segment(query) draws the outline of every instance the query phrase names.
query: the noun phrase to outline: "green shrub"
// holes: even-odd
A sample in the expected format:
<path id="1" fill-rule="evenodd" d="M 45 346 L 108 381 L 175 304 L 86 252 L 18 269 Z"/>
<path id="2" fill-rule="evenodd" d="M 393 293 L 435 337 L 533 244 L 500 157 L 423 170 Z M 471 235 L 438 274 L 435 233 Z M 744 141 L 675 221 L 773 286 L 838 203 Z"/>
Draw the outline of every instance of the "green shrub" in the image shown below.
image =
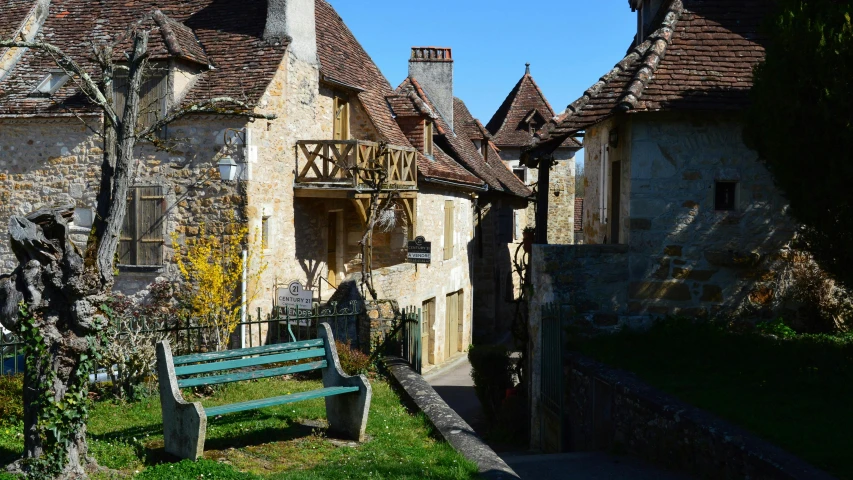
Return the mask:
<path id="1" fill-rule="evenodd" d="M 351 341 L 347 340 L 346 342 L 336 341 L 337 350 L 341 366 L 345 373 L 352 375 L 367 374 L 371 366 L 371 361 L 370 357 L 359 350 L 351 346 Z"/>
<path id="2" fill-rule="evenodd" d="M 0 375 L 0 424 L 13 424 L 23 418 L 23 375 Z"/>
<path id="3" fill-rule="evenodd" d="M 504 346 L 472 346 L 467 354 L 472 368 L 471 375 L 474 382 L 475 391 L 482 405 L 484 413 L 489 420 L 494 421 L 498 419 L 504 399 L 508 390 L 514 387 L 512 379 L 512 361 L 509 350 Z"/>
<path id="4" fill-rule="evenodd" d="M 756 323 L 756 331 L 759 333 L 773 335 L 780 338 L 793 338 L 798 334 L 785 323 L 783 319 L 778 318 L 772 321 L 762 322 Z"/>

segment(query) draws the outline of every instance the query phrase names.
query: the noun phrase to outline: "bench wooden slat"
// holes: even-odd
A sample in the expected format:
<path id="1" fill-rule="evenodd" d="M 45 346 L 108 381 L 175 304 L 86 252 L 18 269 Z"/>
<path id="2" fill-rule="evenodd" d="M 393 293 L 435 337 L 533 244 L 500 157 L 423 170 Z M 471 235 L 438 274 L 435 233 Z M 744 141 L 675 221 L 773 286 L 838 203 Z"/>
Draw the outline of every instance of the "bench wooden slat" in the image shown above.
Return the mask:
<path id="1" fill-rule="evenodd" d="M 276 397 L 261 399 L 209 408 L 205 407 L 205 411 L 208 418 L 231 413 L 262 408 L 290 403 L 317 398 L 321 398 L 329 396 L 337 395 L 359 391 L 359 387 L 330 387 L 326 388 Z"/>
<path id="2" fill-rule="evenodd" d="M 322 338 L 302 341 L 269 345 L 217 352 L 213 352 L 176 357 L 172 360 L 175 366 L 208 361 L 219 360 L 255 355 L 261 355 L 313 347 L 321 347 L 325 344 Z"/>
<path id="3" fill-rule="evenodd" d="M 191 365 L 175 368 L 175 376 L 182 376 L 247 367 L 311 358 L 321 357 L 325 357 L 325 349 L 321 348 L 313 348 L 311 349 L 287 353 L 246 358 L 235 360 L 231 360 L 212 363 L 206 363 Z"/>
<path id="4" fill-rule="evenodd" d="M 214 376 L 190 378 L 178 380 L 178 386 L 181 388 L 186 388 L 204 385 L 211 385 L 236 382 L 246 380 L 265 378 L 320 369 L 327 368 L 327 360 L 312 362 L 278 368 L 259 370 L 249 372 L 233 373 Z"/>

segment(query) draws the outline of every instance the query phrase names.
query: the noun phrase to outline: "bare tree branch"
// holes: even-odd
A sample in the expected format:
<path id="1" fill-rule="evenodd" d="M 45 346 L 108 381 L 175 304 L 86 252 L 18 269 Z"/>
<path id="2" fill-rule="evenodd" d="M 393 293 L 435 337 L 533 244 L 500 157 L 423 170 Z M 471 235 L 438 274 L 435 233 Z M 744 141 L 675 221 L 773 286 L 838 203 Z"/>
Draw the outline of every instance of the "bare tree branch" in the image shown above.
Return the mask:
<path id="1" fill-rule="evenodd" d="M 146 137 L 156 132 L 165 126 L 189 114 L 204 114 L 233 115 L 245 117 L 272 120 L 278 117 L 273 114 L 261 114 L 252 112 L 254 107 L 246 103 L 230 97 L 216 97 L 205 101 L 184 106 L 170 113 L 136 135 L 141 138 Z"/>
<path id="2" fill-rule="evenodd" d="M 48 43 L 38 42 L 28 42 L 13 40 L 0 40 L 0 47 L 29 48 L 45 52 L 53 57 L 56 64 L 71 76 L 79 78 L 81 82 L 81 87 L 86 95 L 90 97 L 97 105 L 103 109 L 106 116 L 114 123 L 118 124 L 118 118 L 113 106 L 109 103 L 93 78 L 74 60 L 57 47 Z"/>

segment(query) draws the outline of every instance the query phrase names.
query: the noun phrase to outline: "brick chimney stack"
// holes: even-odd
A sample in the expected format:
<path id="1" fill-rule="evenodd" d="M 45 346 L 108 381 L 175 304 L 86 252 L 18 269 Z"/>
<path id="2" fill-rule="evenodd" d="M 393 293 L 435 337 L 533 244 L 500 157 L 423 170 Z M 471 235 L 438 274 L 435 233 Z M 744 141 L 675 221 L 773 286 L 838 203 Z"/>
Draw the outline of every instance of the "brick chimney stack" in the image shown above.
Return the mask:
<path id="1" fill-rule="evenodd" d="M 453 65 L 452 52 L 451 48 L 435 47 L 412 47 L 409 63 L 409 76 L 419 83 L 435 107 L 448 125 L 453 129 L 454 98 L 453 93 Z"/>
<path id="2" fill-rule="evenodd" d="M 268 0 L 267 18 L 263 38 L 269 42 L 274 43 L 290 42 L 290 52 L 301 60 L 315 65 L 319 64 L 317 54 L 315 10 L 315 0 Z"/>

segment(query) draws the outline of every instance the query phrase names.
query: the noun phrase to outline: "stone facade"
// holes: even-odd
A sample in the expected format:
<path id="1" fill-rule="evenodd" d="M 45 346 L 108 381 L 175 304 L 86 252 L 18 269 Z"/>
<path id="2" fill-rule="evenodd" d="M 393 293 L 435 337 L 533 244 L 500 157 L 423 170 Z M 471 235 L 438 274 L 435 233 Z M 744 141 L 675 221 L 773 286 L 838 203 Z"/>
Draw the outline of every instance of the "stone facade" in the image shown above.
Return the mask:
<path id="1" fill-rule="evenodd" d="M 552 168 L 550 176 L 548 215 L 548 244 L 574 244 L 574 218 L 575 176 L 576 169 L 575 150 L 567 148 L 559 148 L 554 153 L 555 164 Z M 525 183 L 530 186 L 536 184 L 538 180 L 538 169 L 520 166 L 521 148 L 503 147 L 500 151 L 501 158 L 510 169 L 523 169 L 525 173 Z M 536 204 L 531 201 L 524 216 L 520 215 L 520 223 L 525 224 L 521 228 L 528 225 L 535 226 L 535 218 Z"/>

